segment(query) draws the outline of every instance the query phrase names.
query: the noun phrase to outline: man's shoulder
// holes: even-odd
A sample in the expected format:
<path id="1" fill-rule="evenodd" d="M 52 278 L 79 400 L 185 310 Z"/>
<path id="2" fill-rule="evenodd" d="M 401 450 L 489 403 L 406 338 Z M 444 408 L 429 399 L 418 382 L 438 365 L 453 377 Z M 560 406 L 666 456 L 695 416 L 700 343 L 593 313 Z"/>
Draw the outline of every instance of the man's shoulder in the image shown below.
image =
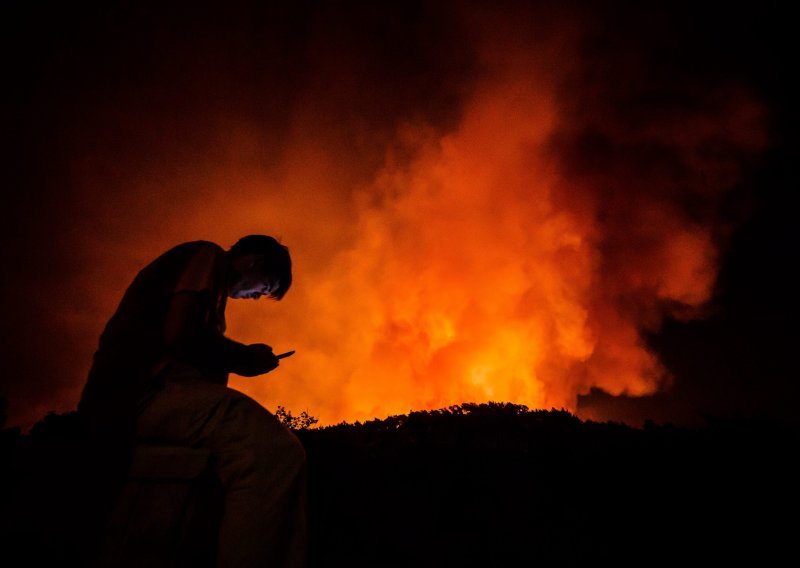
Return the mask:
<path id="1" fill-rule="evenodd" d="M 176 258 L 175 267 L 178 271 L 175 275 L 175 279 L 172 291 L 192 290 L 197 291 L 209 289 L 213 290 L 218 289 L 223 285 L 225 278 L 225 250 L 214 242 L 198 240 L 184 243 L 173 248 L 172 252 Z"/>
<path id="2" fill-rule="evenodd" d="M 202 252 L 216 254 L 224 254 L 225 250 L 219 245 L 211 241 L 199 240 L 179 244 L 169 250 L 171 251 L 190 253 L 195 253 Z"/>
<path id="3" fill-rule="evenodd" d="M 220 246 L 213 242 L 202 240 L 196 240 L 179 244 L 173 247 L 161 255 L 155 262 L 170 264 L 184 264 L 191 263 L 199 259 L 205 259 L 205 263 L 217 260 L 225 255 L 225 250 Z"/>
<path id="4" fill-rule="evenodd" d="M 213 272 L 221 269 L 226 252 L 222 247 L 210 241 L 198 240 L 176 245 L 163 253 L 140 272 L 139 279 L 160 281 L 162 282 L 181 279 L 188 272 L 194 278 L 199 278 L 201 274 Z"/>

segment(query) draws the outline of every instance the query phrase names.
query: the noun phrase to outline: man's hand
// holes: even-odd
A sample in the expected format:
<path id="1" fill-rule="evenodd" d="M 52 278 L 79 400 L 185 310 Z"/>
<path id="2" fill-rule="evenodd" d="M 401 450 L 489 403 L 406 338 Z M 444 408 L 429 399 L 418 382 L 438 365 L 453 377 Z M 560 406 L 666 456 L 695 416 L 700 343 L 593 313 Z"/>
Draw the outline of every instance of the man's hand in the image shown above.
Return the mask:
<path id="1" fill-rule="evenodd" d="M 242 361 L 238 368 L 234 370 L 235 373 L 244 376 L 251 377 L 267 373 L 278 367 L 279 363 L 279 359 L 275 356 L 271 347 L 264 344 L 252 344 L 247 346 L 247 354 L 246 361 Z"/>

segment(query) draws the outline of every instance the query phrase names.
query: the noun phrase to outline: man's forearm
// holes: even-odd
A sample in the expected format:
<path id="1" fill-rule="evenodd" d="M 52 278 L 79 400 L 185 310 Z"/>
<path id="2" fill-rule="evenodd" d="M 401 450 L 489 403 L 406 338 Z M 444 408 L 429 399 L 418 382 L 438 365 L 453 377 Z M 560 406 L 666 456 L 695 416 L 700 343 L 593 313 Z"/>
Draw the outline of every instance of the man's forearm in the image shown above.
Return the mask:
<path id="1" fill-rule="evenodd" d="M 224 372 L 236 372 L 245 368 L 251 363 L 252 351 L 248 346 L 227 338 L 209 324 L 207 315 L 210 301 L 207 294 L 189 291 L 184 291 L 173 296 L 165 319 L 164 336 L 164 344 L 168 353 L 175 358 L 202 369 Z"/>
<path id="2" fill-rule="evenodd" d="M 235 373 L 251 365 L 252 354 L 248 346 L 228 338 L 213 331 L 198 334 L 197 339 L 176 354 L 188 363 L 212 370 Z"/>

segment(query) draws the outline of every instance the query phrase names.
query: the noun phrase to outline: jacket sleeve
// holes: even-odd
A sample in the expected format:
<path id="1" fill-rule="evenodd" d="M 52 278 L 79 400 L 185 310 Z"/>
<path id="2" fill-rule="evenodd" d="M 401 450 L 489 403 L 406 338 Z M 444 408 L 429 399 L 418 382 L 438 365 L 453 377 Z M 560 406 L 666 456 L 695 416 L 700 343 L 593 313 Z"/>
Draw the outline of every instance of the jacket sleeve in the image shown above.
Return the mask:
<path id="1" fill-rule="evenodd" d="M 212 300 L 205 291 L 196 291 L 184 290 L 173 294 L 170 298 L 164 330 L 164 346 L 168 355 L 189 364 L 210 370 L 239 373 L 251 367 L 251 351 L 247 346 L 226 337 L 208 322 L 209 304 Z"/>

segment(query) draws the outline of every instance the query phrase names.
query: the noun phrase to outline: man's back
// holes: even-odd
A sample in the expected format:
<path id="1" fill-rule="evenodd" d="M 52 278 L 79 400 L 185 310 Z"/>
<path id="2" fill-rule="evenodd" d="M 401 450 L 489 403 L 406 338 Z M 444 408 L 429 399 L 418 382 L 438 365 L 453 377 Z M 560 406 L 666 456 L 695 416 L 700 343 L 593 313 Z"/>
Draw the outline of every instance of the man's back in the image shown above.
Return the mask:
<path id="1" fill-rule="evenodd" d="M 176 294 L 184 292 L 195 295 L 205 311 L 203 322 L 210 330 L 222 334 L 225 329 L 224 311 L 227 295 L 225 272 L 225 251 L 216 244 L 205 241 L 195 241 L 176 246 L 160 256 L 140 271 L 126 291 L 117 309 L 106 325 L 99 342 L 80 405 L 82 411 L 97 411 L 102 406 L 104 413 L 115 407 L 129 408 L 141 399 L 146 399 L 154 388 L 157 375 L 171 359 L 163 332 L 168 324 L 170 303 Z M 209 380 L 222 384 L 227 383 L 227 373 L 206 370 L 197 370 L 205 374 Z"/>

